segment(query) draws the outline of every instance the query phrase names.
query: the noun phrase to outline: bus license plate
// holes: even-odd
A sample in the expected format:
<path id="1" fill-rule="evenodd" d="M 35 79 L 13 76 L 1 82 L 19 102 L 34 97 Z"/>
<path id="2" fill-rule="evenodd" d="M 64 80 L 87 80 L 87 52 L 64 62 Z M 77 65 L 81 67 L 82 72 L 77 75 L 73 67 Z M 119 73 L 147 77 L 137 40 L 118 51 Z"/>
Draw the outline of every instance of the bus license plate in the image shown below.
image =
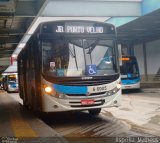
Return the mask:
<path id="1" fill-rule="evenodd" d="M 84 105 L 90 105 L 94 104 L 94 100 L 81 100 L 81 104 Z"/>
<path id="2" fill-rule="evenodd" d="M 125 89 L 130 89 L 132 87 L 130 86 L 125 86 Z"/>
<path id="3" fill-rule="evenodd" d="M 88 87 L 88 91 L 91 93 L 103 92 L 107 91 L 107 85 L 102 85 L 98 86 L 92 86 Z"/>

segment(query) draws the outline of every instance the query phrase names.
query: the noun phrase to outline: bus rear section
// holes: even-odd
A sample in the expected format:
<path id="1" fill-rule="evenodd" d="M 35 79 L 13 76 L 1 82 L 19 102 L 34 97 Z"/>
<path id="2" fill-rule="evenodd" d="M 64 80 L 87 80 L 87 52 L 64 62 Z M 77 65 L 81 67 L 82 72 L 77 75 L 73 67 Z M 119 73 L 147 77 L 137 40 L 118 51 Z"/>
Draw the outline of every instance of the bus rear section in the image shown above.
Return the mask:
<path id="1" fill-rule="evenodd" d="M 134 56 L 122 56 L 122 66 L 120 67 L 121 75 L 122 88 L 123 90 L 126 89 L 140 89 L 140 77 L 139 68 L 136 57 Z"/>
<path id="2" fill-rule="evenodd" d="M 118 107 L 121 103 L 121 89 L 118 59 L 118 52 L 116 44 L 116 40 L 115 27 L 110 24 L 88 21 L 58 21 L 56 22 L 47 22 L 40 25 L 18 57 L 18 67 L 20 91 L 20 95 L 23 100 L 25 105 L 30 106 L 34 109 L 43 112 L 55 112 L 75 110 L 88 110 L 92 114 L 98 114 L 102 108 L 109 107 Z"/>

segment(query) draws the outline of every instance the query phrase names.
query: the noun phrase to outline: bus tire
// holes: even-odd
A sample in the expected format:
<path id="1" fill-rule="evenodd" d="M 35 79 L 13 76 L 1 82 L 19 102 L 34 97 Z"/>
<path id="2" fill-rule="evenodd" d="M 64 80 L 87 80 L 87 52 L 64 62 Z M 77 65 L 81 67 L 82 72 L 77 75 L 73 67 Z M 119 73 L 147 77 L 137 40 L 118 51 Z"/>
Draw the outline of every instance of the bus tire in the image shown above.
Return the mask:
<path id="1" fill-rule="evenodd" d="M 101 108 L 96 108 L 98 109 L 92 109 L 88 110 L 90 115 L 94 116 L 99 115 L 100 111 L 101 113 Z"/>
<path id="2" fill-rule="evenodd" d="M 21 99 L 24 99 L 24 96 L 23 93 L 24 95 L 23 91 L 23 87 L 21 85 L 19 88 L 19 94 Z"/>
<path id="3" fill-rule="evenodd" d="M 7 89 L 7 93 L 11 93 L 12 92 Z"/>

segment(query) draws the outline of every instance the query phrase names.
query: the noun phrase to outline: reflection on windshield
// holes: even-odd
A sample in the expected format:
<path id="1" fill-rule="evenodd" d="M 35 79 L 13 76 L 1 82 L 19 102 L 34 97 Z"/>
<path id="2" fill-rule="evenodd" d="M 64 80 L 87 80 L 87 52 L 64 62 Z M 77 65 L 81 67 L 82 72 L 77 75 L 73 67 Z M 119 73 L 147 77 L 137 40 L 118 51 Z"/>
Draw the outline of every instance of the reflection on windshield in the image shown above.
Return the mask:
<path id="1" fill-rule="evenodd" d="M 113 57 L 113 41 L 111 40 L 107 40 L 87 39 L 77 39 L 71 40 L 67 39 L 63 40 L 55 39 L 57 40 L 53 40 L 43 41 L 42 48 L 43 53 L 42 51 L 43 70 L 44 74 L 48 74 L 54 76 L 87 76 L 85 75 L 94 76 L 103 75 L 114 74 L 115 72 L 114 65 L 117 64 L 113 62 L 115 57 Z"/>

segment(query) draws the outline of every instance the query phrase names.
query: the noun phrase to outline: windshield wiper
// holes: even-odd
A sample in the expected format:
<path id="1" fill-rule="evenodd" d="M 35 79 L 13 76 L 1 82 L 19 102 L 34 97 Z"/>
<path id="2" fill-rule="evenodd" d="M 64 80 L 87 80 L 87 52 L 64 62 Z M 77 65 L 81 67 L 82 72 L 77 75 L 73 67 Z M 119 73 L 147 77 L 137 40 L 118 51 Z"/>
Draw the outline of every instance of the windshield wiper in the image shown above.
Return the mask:
<path id="1" fill-rule="evenodd" d="M 76 56 L 75 49 L 75 45 L 73 45 L 74 51 L 74 55 L 76 66 L 77 70 L 78 70 L 77 57 Z"/>
<path id="2" fill-rule="evenodd" d="M 90 47 L 91 47 L 87 53 L 87 54 L 91 54 L 93 50 L 94 50 L 96 46 L 99 41 L 99 40 L 98 38 L 95 42 L 90 45 Z"/>

